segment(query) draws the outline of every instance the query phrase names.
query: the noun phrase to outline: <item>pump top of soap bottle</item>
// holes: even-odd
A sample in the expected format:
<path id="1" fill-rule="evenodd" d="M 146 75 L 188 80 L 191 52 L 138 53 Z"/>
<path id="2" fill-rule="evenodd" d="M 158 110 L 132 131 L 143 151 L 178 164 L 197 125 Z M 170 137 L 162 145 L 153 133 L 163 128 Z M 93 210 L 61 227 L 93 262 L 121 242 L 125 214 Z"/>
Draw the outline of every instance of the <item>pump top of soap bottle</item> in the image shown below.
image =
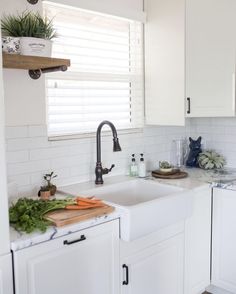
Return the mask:
<path id="1" fill-rule="evenodd" d="M 144 155 L 142 152 L 140 155 L 139 171 L 139 177 L 143 178 L 146 177 L 146 165 L 144 161 Z"/>
<path id="2" fill-rule="evenodd" d="M 138 167 L 136 163 L 135 154 L 132 154 L 132 156 L 130 168 L 130 176 L 133 176 L 134 177 L 138 175 Z"/>
<path id="3" fill-rule="evenodd" d="M 135 159 L 135 154 L 132 154 L 132 162 L 133 162 L 137 161 Z"/>

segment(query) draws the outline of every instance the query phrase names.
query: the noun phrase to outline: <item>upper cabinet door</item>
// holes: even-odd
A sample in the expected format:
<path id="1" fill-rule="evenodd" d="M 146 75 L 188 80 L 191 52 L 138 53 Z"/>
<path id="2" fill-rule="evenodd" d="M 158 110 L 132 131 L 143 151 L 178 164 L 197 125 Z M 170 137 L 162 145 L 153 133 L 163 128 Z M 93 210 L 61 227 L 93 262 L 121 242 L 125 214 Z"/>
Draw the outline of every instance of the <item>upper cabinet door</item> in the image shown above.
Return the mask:
<path id="1" fill-rule="evenodd" d="M 186 19 L 186 117 L 223 117 L 235 115 L 235 80 L 236 34 L 236 0 L 186 0 Z"/>
<path id="2" fill-rule="evenodd" d="M 145 0 L 145 8 L 147 15 L 147 21 L 145 25 L 145 84 L 146 123 L 153 125 L 184 125 L 185 121 L 185 104 L 184 100 L 185 94 L 185 0 Z"/>

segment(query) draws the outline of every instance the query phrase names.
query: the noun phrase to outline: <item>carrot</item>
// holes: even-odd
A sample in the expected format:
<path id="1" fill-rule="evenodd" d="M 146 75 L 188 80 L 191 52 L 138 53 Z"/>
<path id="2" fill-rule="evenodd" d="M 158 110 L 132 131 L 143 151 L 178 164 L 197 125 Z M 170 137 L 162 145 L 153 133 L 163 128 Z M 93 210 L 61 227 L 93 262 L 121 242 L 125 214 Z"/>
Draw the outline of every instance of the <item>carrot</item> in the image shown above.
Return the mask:
<path id="1" fill-rule="evenodd" d="M 80 210 L 89 209 L 102 207 L 106 206 L 103 204 L 95 204 L 91 205 L 84 206 L 76 205 L 69 205 L 65 207 L 66 209 L 71 210 Z"/>
<path id="2" fill-rule="evenodd" d="M 79 201 L 87 203 L 92 204 L 92 203 L 97 204 L 97 203 L 103 201 L 99 199 L 91 199 L 79 197 L 76 198 L 77 204 Z"/>

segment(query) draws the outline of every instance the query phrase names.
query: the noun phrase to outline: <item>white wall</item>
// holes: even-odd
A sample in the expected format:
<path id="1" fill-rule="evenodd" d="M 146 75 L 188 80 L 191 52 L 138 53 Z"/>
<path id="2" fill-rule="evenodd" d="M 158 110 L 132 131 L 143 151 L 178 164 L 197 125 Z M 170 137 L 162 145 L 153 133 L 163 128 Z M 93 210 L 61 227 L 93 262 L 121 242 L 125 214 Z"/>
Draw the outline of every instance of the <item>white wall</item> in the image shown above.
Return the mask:
<path id="1" fill-rule="evenodd" d="M 23 70 L 5 70 L 4 68 L 3 72 L 4 84 L 6 112 L 6 125 L 13 126 L 29 124 L 41 124 L 45 123 L 46 119 L 45 108 L 45 99 L 44 78 L 35 81 L 29 78 L 27 71 Z M 19 13 L 28 9 L 33 10 L 37 10 L 41 11 L 41 1 L 36 5 L 32 5 L 27 2 L 27 0 L 1 0 L 0 6 L 2 14 L 14 14 Z"/>
<path id="2" fill-rule="evenodd" d="M 4 117 L 5 119 L 4 110 L 4 95 L 3 91 L 2 72 L 2 56 L 0 53 L 0 241 L 0 255 L 5 254 L 9 252 L 9 233 L 8 216 L 7 193 L 7 188 L 6 167 L 5 144 L 5 132 L 4 123 L 5 125 Z M 0 33 L 0 39 L 1 37 L 1 31 Z"/>

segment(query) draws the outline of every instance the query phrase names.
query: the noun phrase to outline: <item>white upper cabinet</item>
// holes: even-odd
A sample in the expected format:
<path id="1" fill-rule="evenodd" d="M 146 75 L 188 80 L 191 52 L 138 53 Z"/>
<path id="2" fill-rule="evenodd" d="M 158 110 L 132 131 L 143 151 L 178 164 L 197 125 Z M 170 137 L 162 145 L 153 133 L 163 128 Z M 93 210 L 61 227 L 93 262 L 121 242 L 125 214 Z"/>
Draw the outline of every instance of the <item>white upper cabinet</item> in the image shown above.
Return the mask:
<path id="1" fill-rule="evenodd" d="M 208 117 L 235 116 L 235 68 L 236 46 L 236 40 L 235 36 L 236 32 L 236 0 L 187 0 L 186 19 L 186 99 L 186 104 L 186 115 L 189 117 Z"/>
<path id="2" fill-rule="evenodd" d="M 184 109 L 185 83 L 185 0 L 145 0 L 145 8 L 147 15 L 147 22 L 145 25 L 145 83 L 146 123 L 156 125 L 184 125 L 185 121 Z"/>
<path id="3" fill-rule="evenodd" d="M 217 1 L 211 0 L 145 0 L 145 8 L 147 15 L 147 22 L 145 26 L 145 70 L 146 90 L 145 94 L 146 106 L 146 123 L 156 125 L 184 125 L 186 117 L 206 117 L 235 116 L 235 74 L 236 40 L 235 36 L 236 30 L 236 0 L 221 0 Z"/>

